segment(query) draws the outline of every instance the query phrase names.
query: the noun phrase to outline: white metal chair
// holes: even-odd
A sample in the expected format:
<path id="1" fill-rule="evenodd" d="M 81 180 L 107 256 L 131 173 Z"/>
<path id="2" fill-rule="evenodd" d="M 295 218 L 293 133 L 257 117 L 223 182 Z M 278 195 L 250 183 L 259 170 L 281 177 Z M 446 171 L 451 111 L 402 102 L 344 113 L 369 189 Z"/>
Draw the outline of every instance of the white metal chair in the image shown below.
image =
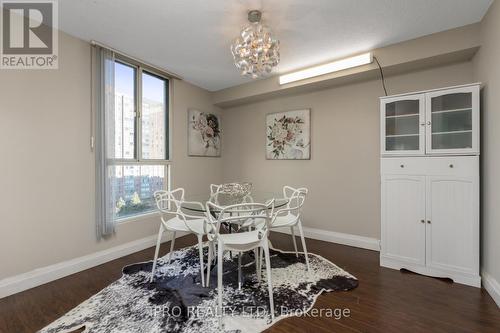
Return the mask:
<path id="1" fill-rule="evenodd" d="M 203 245 L 202 238 L 206 233 L 207 222 L 204 216 L 198 216 L 186 214 L 182 208 L 182 204 L 187 203 L 199 206 L 203 211 L 205 208 L 201 202 L 191 202 L 185 201 L 184 196 L 185 191 L 182 187 L 171 191 L 155 191 L 154 196 L 160 216 L 161 220 L 156 246 L 152 271 L 150 281 L 152 282 L 155 276 L 156 267 L 162 235 L 165 231 L 169 231 L 173 233 L 167 264 L 170 264 L 176 236 L 176 232 L 186 232 L 195 234 L 198 238 L 198 242 L 200 261 L 200 266 L 202 286 L 205 286 L 203 254 Z M 168 218 L 169 215 L 174 217 Z"/>
<path id="2" fill-rule="evenodd" d="M 308 190 L 307 188 L 295 188 L 288 186 L 283 186 L 283 197 L 288 200 L 287 205 L 283 208 L 277 210 L 274 214 L 270 228 L 270 230 L 280 228 L 289 227 L 291 232 L 294 247 L 297 258 L 298 256 L 298 251 L 295 236 L 294 227 L 297 226 L 299 230 L 302 245 L 306 263 L 307 270 L 309 271 L 309 262 L 307 250 L 302 226 L 301 217 L 302 210 Z"/>
<path id="3" fill-rule="evenodd" d="M 289 227 L 291 232 L 295 253 L 298 258 L 298 251 L 295 236 L 294 228 L 296 225 L 299 229 L 302 245 L 305 257 L 306 267 L 309 272 L 309 260 L 304 236 L 302 227 L 301 216 L 302 207 L 303 207 L 308 190 L 307 188 L 298 188 L 296 189 L 289 186 L 283 186 L 283 195 L 287 202 L 285 207 L 277 209 L 273 216 L 271 221 L 270 230 L 280 228 Z M 262 224 L 264 222 L 256 220 L 253 224 L 256 225 Z M 252 224 L 249 220 L 242 226 L 251 226 Z"/>
<path id="4" fill-rule="evenodd" d="M 271 319 L 274 320 L 274 305 L 272 287 L 271 266 L 270 261 L 268 239 L 269 228 L 274 206 L 274 199 L 265 204 L 259 203 L 245 203 L 232 205 L 224 207 L 219 206 L 211 202 L 206 203 L 207 220 L 210 222 L 207 236 L 210 242 L 217 244 L 217 249 L 218 303 L 219 328 L 222 328 L 223 282 L 223 259 L 225 251 L 233 251 L 239 253 L 238 260 L 238 285 L 241 289 L 241 254 L 247 251 L 254 250 L 256 258 L 255 262 L 257 267 L 257 280 L 261 281 L 261 275 L 260 260 L 258 260 L 258 248 L 262 249 L 264 253 L 266 265 L 266 273 L 269 296 Z M 226 234 L 220 233 L 220 224 L 225 222 L 234 224 L 237 223 L 243 224 L 249 220 L 254 220 L 265 221 L 265 223 L 261 223 L 252 230 L 244 231 L 241 228 L 239 233 Z M 209 256 L 208 258 L 209 266 L 212 259 L 212 251 L 209 251 Z M 208 286 L 210 281 L 210 269 L 206 280 Z M 213 211 L 218 212 L 216 218 L 212 214 Z"/>

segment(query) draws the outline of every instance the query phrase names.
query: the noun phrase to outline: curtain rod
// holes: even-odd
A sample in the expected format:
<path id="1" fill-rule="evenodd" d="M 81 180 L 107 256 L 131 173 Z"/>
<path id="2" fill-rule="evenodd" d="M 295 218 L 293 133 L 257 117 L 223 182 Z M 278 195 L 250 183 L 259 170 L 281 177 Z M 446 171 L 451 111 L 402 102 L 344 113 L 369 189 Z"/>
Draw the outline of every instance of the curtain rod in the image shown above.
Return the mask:
<path id="1" fill-rule="evenodd" d="M 92 46 L 97 46 L 108 49 L 109 50 L 113 52 L 121 55 L 137 62 L 142 63 L 147 66 L 158 71 L 162 72 L 166 74 L 170 77 L 176 79 L 182 80 L 182 77 L 176 74 L 157 66 L 151 64 L 137 58 L 129 55 L 123 52 L 117 50 L 107 45 L 101 43 L 94 40 L 90 40 L 92 41 L 90 42 Z"/>

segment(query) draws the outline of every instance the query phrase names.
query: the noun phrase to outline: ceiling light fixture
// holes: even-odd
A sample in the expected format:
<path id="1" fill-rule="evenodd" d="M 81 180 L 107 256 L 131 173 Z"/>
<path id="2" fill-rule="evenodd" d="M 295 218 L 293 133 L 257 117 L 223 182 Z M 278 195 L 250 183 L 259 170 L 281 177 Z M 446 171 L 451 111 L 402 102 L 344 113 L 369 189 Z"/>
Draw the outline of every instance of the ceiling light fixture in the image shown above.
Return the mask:
<path id="1" fill-rule="evenodd" d="M 317 66 L 283 75 L 279 76 L 279 82 L 281 85 L 301 80 L 318 76 L 342 70 L 368 64 L 373 62 L 373 57 L 371 52 L 339 60 L 329 63 L 322 65 Z"/>
<path id="2" fill-rule="evenodd" d="M 274 38 L 270 29 L 266 26 L 260 23 L 262 14 L 259 10 L 252 10 L 248 12 L 248 21 L 251 23 L 242 30 L 239 37 L 235 39 L 231 46 L 231 50 L 234 60 L 235 65 L 240 71 L 243 76 L 255 78 L 263 77 L 268 75 L 272 72 L 273 68 L 277 66 L 280 60 L 279 47 L 279 40 Z"/>

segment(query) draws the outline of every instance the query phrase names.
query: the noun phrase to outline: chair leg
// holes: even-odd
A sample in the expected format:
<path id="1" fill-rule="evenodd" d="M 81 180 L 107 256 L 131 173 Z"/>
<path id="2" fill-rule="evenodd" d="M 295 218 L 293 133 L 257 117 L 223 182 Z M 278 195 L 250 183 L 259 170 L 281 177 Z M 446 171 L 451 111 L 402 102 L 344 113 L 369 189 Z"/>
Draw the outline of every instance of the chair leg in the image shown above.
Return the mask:
<path id="1" fill-rule="evenodd" d="M 264 256 L 263 255 L 263 250 L 261 246 L 259 249 L 259 254 L 260 252 L 259 257 L 259 267 L 262 271 L 263 265 L 262 261 Z"/>
<path id="2" fill-rule="evenodd" d="M 270 260 L 269 249 L 267 241 L 265 241 L 263 246 L 264 250 L 266 265 L 266 273 L 268 288 L 270 307 L 271 316 L 271 320 L 274 321 L 274 308 L 273 293 L 272 280 L 271 267 Z"/>
<path id="3" fill-rule="evenodd" d="M 217 315 L 219 319 L 219 330 L 222 330 L 222 317 L 223 295 L 223 252 L 224 250 L 223 245 L 219 240 L 218 245 L 218 259 L 217 266 L 218 288 L 217 286 L 218 292 L 218 308 Z"/>
<path id="4" fill-rule="evenodd" d="M 310 269 L 308 255 L 305 240 L 301 223 L 300 219 L 298 222 L 298 226 L 301 238 L 302 245 L 304 254 L 305 255 L 306 267 L 309 272 Z"/>
<path id="5" fill-rule="evenodd" d="M 200 235 L 198 235 L 198 243 L 199 251 L 200 263 L 200 267 L 201 281 L 202 287 L 205 287 L 204 268 L 203 246 L 202 237 L 201 235 Z"/>
<path id="6" fill-rule="evenodd" d="M 241 269 L 242 257 L 242 252 L 239 252 L 238 255 L 238 289 L 241 290 L 242 280 L 242 273 Z"/>
<path id="7" fill-rule="evenodd" d="M 160 226 L 158 234 L 157 240 L 154 257 L 152 271 L 150 279 L 150 282 L 153 282 L 155 274 L 157 261 L 159 253 L 160 246 L 161 244 L 161 240 L 164 230 L 163 224 L 160 223 Z"/>
<path id="8" fill-rule="evenodd" d="M 261 280 L 261 271 L 259 253 L 260 252 L 259 248 L 255 248 L 257 249 L 254 249 L 255 262 L 256 266 L 256 271 L 257 281 L 260 282 Z"/>
<path id="9" fill-rule="evenodd" d="M 213 260 L 216 260 L 217 256 L 217 245 L 214 241 L 213 246 Z"/>
<path id="10" fill-rule="evenodd" d="M 206 283 L 206 287 L 210 287 L 210 278 L 211 268 L 213 253 L 213 246 L 214 248 L 213 242 L 209 241 L 208 259 L 207 266 L 207 272 Z M 203 275 L 203 272 L 202 273 Z"/>
<path id="11" fill-rule="evenodd" d="M 294 230 L 294 228 L 292 225 L 290 228 L 293 242 L 294 248 L 296 255 L 296 257 L 298 257 L 298 253 L 296 241 Z"/>
<path id="12" fill-rule="evenodd" d="M 168 264 L 170 264 L 172 255 L 174 248 L 175 241 L 176 237 L 176 231 L 173 231 L 173 234 L 171 242 L 170 251 L 168 255 Z"/>

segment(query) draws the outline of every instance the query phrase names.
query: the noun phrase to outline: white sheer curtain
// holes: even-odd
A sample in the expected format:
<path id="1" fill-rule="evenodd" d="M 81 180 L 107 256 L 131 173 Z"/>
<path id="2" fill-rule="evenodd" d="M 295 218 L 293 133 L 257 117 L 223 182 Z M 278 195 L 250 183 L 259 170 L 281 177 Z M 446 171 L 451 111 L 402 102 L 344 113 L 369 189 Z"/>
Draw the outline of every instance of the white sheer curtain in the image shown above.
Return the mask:
<path id="1" fill-rule="evenodd" d="M 93 87 L 95 111 L 95 156 L 96 178 L 96 226 L 98 239 L 113 234 L 115 230 L 116 218 L 116 214 L 114 200 L 114 188 L 112 185 L 115 171 L 114 167 L 108 164 L 109 159 L 115 157 L 115 99 L 114 64 L 115 60 L 114 52 L 96 45 L 93 48 Z"/>

